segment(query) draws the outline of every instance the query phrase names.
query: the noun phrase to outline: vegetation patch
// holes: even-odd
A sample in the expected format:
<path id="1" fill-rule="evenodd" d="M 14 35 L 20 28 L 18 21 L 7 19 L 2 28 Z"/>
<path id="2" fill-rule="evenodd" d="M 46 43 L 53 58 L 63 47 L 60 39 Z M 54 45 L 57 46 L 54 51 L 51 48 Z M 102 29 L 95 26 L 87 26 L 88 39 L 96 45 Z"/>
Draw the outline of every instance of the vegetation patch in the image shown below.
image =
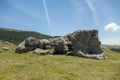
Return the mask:
<path id="1" fill-rule="evenodd" d="M 17 30 L 13 29 L 1 28 L 0 29 L 0 40 L 11 42 L 17 45 L 18 44 L 25 39 L 31 36 L 35 37 L 39 39 L 44 39 L 53 38 L 51 36 L 45 35 L 37 32 L 29 31 Z"/>
<path id="2" fill-rule="evenodd" d="M 120 80 L 120 53 L 118 52 L 111 51 L 110 49 L 104 49 L 104 54 L 109 58 L 104 60 L 99 60 L 84 58 L 75 56 L 57 55 L 39 55 L 28 53 L 18 54 L 14 53 L 14 50 L 12 50 L 4 51 L 0 52 L 0 80 Z M 0 47 L 5 46 L 6 46 L 6 44 L 0 43 L 1 46 Z M 13 48 L 15 47 L 14 45 Z"/>

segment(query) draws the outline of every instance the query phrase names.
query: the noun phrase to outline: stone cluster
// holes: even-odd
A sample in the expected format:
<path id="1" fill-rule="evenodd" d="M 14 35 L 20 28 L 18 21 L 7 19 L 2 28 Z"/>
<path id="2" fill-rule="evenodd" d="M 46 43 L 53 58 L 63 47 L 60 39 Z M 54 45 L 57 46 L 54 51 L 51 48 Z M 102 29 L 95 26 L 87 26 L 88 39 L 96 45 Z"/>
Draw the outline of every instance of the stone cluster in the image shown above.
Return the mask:
<path id="1" fill-rule="evenodd" d="M 100 59 L 105 59 L 105 57 L 101 48 L 101 42 L 99 41 L 98 32 L 97 30 L 79 30 L 77 31 L 76 31 L 72 33 L 66 35 L 62 37 L 57 38 L 45 39 L 37 39 L 33 37 L 30 37 L 26 39 L 17 46 L 15 52 L 18 53 L 24 53 L 30 51 L 34 53 L 41 54 L 65 54 L 83 57 L 89 58 Z"/>

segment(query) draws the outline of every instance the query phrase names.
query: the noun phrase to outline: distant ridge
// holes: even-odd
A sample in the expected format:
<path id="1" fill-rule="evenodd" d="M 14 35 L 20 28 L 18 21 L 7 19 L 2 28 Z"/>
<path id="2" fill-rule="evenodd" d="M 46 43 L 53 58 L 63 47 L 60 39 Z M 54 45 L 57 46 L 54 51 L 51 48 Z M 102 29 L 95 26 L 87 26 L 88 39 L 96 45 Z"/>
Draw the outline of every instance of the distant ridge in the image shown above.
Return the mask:
<path id="1" fill-rule="evenodd" d="M 32 36 L 33 37 L 37 37 L 35 38 L 41 39 L 46 38 L 44 39 L 52 38 L 52 36 L 47 35 L 36 32 L 32 31 L 19 30 L 15 29 L 5 28 L 0 28 L 0 40 L 11 42 L 15 44 L 18 44 L 22 41 L 28 37 Z"/>

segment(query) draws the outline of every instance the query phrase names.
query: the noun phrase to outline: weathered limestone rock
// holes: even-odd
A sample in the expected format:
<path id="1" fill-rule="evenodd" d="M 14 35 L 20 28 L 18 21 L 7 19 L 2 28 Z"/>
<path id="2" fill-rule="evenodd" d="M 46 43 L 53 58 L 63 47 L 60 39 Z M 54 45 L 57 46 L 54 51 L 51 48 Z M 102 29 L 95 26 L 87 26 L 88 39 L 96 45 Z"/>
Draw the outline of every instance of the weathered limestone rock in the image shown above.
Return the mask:
<path id="1" fill-rule="evenodd" d="M 63 37 L 59 37 L 61 38 L 56 38 L 52 40 L 51 41 L 51 46 L 54 47 L 54 53 L 57 54 L 66 54 L 68 51 L 68 46 L 66 45 L 67 43 Z"/>
<path id="2" fill-rule="evenodd" d="M 100 46 L 101 46 L 101 44 L 98 37 L 98 31 L 96 30 L 79 30 L 71 34 L 69 34 L 63 37 L 69 38 L 68 39 L 72 44 L 73 50 L 73 54 L 77 56 L 79 56 L 91 58 L 101 59 L 103 58 L 98 57 L 101 53 L 102 55 L 102 50 Z M 94 55 L 95 54 L 97 55 Z"/>
<path id="3" fill-rule="evenodd" d="M 49 50 L 45 50 L 38 48 L 37 48 L 32 52 L 34 53 L 44 55 L 49 53 Z"/>
<path id="4" fill-rule="evenodd" d="M 81 51 L 79 51 L 74 55 L 81 57 L 89 58 L 101 60 L 106 59 L 106 57 L 103 53 L 99 54 L 85 54 Z"/>
<path id="5" fill-rule="evenodd" d="M 0 52 L 5 51 L 7 51 L 11 49 L 8 47 L 1 47 L 0 50 Z"/>
<path id="6" fill-rule="evenodd" d="M 96 30 L 79 30 L 71 34 L 66 35 L 65 37 L 67 37 L 69 41 L 71 41 L 73 48 L 74 48 L 73 51 L 75 53 L 80 50 L 86 54 L 86 53 L 89 54 L 100 54 L 102 51 L 100 47 L 100 42 L 98 36 L 98 31 Z"/>
<path id="7" fill-rule="evenodd" d="M 38 40 L 36 38 L 32 37 L 29 37 L 22 42 L 16 47 L 15 53 L 23 53 L 29 51 L 31 51 L 35 49 L 38 43 Z"/>
<path id="8" fill-rule="evenodd" d="M 38 48 L 45 49 L 50 49 L 51 47 L 50 45 L 50 41 L 46 39 L 42 39 L 40 40 L 39 41 L 39 42 L 37 46 Z"/>
<path id="9" fill-rule="evenodd" d="M 54 54 L 64 54 L 71 53 L 76 56 L 84 57 L 88 58 L 101 59 L 105 59 L 105 55 L 104 57 L 103 52 L 101 48 L 101 44 L 98 37 L 98 31 L 96 30 L 80 30 L 76 31 L 70 34 L 63 36 L 64 37 L 55 38 L 47 40 L 48 39 L 43 39 L 39 40 L 33 37 L 30 37 L 25 40 L 17 46 L 16 51 L 16 53 L 20 53 L 30 51 L 34 51 L 34 53 L 40 53 L 38 54 L 42 53 L 45 54 L 49 52 L 53 53 Z"/>
<path id="10" fill-rule="evenodd" d="M 25 46 L 28 51 L 30 51 L 34 50 L 37 46 L 39 42 L 38 39 L 37 39 L 33 37 L 30 37 L 26 39 L 25 42 Z"/>
<path id="11" fill-rule="evenodd" d="M 9 48 L 7 47 L 2 47 L 2 50 L 6 51 L 4 50 L 9 50 Z"/>
<path id="12" fill-rule="evenodd" d="M 28 51 L 25 46 L 25 41 L 21 42 L 16 48 L 15 53 L 23 53 Z"/>

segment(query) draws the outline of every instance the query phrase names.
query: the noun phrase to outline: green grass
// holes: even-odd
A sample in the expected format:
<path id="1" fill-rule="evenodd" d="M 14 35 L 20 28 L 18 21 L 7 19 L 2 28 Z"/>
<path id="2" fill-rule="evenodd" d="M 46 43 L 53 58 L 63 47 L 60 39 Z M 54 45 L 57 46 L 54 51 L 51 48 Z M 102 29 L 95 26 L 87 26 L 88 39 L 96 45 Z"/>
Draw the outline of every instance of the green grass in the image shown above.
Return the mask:
<path id="1" fill-rule="evenodd" d="M 1 51 L 0 54 L 0 80 L 120 80 L 120 53 L 115 52 L 105 49 L 107 50 L 104 50 L 105 53 L 108 58 L 109 59 L 103 60 L 99 60 L 84 58 L 74 56 L 56 55 L 39 55 L 28 53 L 18 54 L 14 53 L 14 50 L 6 51 Z M 9 45 L 0 43 L 0 47 Z M 11 48 L 14 48 L 16 46 L 11 46 Z"/>

